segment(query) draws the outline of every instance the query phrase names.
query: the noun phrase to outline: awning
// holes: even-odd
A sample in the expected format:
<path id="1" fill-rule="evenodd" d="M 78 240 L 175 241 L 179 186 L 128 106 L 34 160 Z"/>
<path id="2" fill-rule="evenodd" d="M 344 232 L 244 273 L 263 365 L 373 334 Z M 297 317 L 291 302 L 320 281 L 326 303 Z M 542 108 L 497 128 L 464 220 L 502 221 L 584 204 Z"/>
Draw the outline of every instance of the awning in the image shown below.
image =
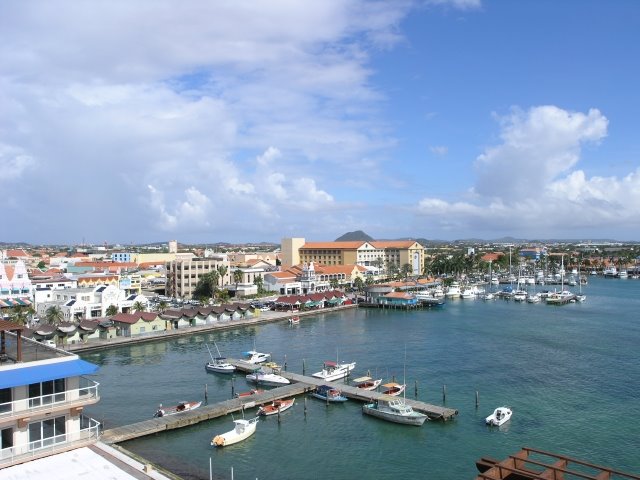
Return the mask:
<path id="1" fill-rule="evenodd" d="M 94 373 L 98 370 L 98 366 L 80 359 L 42 365 L 35 365 L 6 370 L 0 373 L 0 389 L 8 388 L 42 382 L 52 380 L 72 377 Z"/>

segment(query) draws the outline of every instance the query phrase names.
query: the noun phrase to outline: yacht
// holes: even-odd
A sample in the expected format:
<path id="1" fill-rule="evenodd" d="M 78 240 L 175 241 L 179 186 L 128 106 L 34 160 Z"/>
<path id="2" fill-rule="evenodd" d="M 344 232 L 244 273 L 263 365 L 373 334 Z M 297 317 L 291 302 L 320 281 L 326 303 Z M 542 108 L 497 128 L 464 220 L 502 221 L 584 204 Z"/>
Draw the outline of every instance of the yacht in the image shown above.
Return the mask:
<path id="1" fill-rule="evenodd" d="M 356 362 L 346 363 L 339 363 L 331 361 L 325 361 L 323 364 L 323 369 L 319 372 L 313 373 L 311 377 L 319 378 L 328 381 L 338 380 L 339 379 L 346 378 L 355 367 Z"/>
<path id="2" fill-rule="evenodd" d="M 453 282 L 447 289 L 445 295 L 446 296 L 452 298 L 459 298 L 461 295 L 461 291 L 459 283 L 455 282 Z"/>

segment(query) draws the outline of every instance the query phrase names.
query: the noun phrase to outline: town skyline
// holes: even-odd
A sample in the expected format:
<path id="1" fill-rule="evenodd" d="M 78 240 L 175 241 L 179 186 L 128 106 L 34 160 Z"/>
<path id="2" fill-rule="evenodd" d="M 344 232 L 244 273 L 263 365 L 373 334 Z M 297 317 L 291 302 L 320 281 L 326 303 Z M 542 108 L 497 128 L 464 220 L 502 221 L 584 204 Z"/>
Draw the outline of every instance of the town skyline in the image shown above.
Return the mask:
<path id="1" fill-rule="evenodd" d="M 4 194 L 4 241 L 35 243 L 44 239 L 55 244 L 147 244 L 178 237 L 185 243 L 270 241 L 303 234 L 309 239 L 332 240 L 346 231 L 361 229 L 383 239 L 418 238 L 448 240 L 480 238 L 613 239 L 630 242 L 640 237 L 639 67 L 629 59 L 640 57 L 637 2 L 577 2 L 458 0 L 363 1 L 220 3 L 169 0 L 158 5 L 136 0 L 125 5 L 64 0 L 25 2 L 11 0 L 0 4 L 0 188 Z"/>

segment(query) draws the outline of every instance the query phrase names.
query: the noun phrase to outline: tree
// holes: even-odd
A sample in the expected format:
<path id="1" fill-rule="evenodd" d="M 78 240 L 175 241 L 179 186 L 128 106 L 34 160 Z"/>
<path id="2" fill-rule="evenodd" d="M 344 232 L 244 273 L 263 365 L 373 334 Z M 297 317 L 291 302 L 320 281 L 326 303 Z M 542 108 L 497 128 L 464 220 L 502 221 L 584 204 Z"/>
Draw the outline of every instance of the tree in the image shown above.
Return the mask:
<path id="1" fill-rule="evenodd" d="M 143 302 L 139 301 L 136 301 L 133 305 L 132 309 L 133 309 L 134 312 L 142 312 L 146 311 L 146 306 Z"/>
<path id="2" fill-rule="evenodd" d="M 354 286 L 358 292 L 361 292 L 364 286 L 364 283 L 361 277 L 359 276 L 357 276 L 354 281 Z"/>
<path id="3" fill-rule="evenodd" d="M 339 284 L 338 279 L 336 278 L 331 278 L 329 282 L 330 283 L 330 287 L 335 290 L 336 289 L 338 288 Z"/>
<path id="4" fill-rule="evenodd" d="M 228 267 L 224 265 L 218 265 L 216 269 L 219 275 L 219 281 L 223 282 L 221 286 L 224 286 L 224 279 L 228 271 Z"/>
<path id="5" fill-rule="evenodd" d="M 28 313 L 27 309 L 23 306 L 17 306 L 12 309 L 9 314 L 12 322 L 22 325 L 26 325 L 28 318 Z"/>
<path id="6" fill-rule="evenodd" d="M 258 290 L 258 294 L 264 293 L 263 292 L 263 279 L 261 275 L 257 275 L 254 279 L 253 283 L 257 286 Z"/>
<path id="7" fill-rule="evenodd" d="M 409 263 L 406 263 L 402 265 L 401 270 L 401 274 L 404 276 L 405 280 L 408 278 L 409 274 L 411 274 L 413 272 L 413 268 L 412 267 Z"/>
<path id="8" fill-rule="evenodd" d="M 46 263 L 42 260 L 38 262 L 37 267 L 37 268 L 42 270 L 46 268 Z"/>
<path id="9" fill-rule="evenodd" d="M 46 309 L 45 316 L 48 323 L 54 325 L 58 324 L 65 319 L 62 311 L 59 306 L 53 305 Z"/>
<path id="10" fill-rule="evenodd" d="M 384 266 L 384 259 L 381 257 L 377 257 L 372 263 L 377 269 L 378 270 L 377 275 L 381 275 L 380 274 Z"/>
<path id="11" fill-rule="evenodd" d="M 235 287 L 236 293 L 238 288 L 238 284 L 242 282 L 244 275 L 241 269 L 237 268 L 239 269 L 234 270 L 233 275 L 233 279 L 235 283 Z"/>
<path id="12" fill-rule="evenodd" d="M 163 300 L 159 302 L 158 307 L 160 313 L 164 313 L 168 306 L 168 303 L 165 301 Z"/>
<path id="13" fill-rule="evenodd" d="M 107 306 L 106 313 L 105 311 L 107 317 L 113 316 L 117 314 L 118 312 L 118 307 L 115 305 L 111 304 L 108 308 Z"/>

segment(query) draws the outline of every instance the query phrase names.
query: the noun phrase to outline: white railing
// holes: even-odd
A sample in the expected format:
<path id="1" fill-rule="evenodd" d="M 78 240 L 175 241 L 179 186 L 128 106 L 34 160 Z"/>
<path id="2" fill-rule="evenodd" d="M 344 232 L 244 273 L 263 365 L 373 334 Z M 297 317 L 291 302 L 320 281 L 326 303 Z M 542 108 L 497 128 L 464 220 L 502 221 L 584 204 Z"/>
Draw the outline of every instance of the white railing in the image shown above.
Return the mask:
<path id="1" fill-rule="evenodd" d="M 67 403 L 71 403 L 91 401 L 99 399 L 98 389 L 99 383 L 89 379 L 84 379 L 89 385 L 75 389 L 57 393 L 8 402 L 0 404 L 0 419 L 21 412 L 32 410 L 51 410 Z"/>
<path id="2" fill-rule="evenodd" d="M 100 432 L 100 423 L 88 417 L 83 417 L 83 419 L 89 422 L 89 426 L 78 431 L 62 434 L 31 442 L 14 446 L 0 450 L 0 466 L 3 467 L 16 463 L 53 454 L 71 447 L 78 447 L 92 443 L 98 439 Z"/>

